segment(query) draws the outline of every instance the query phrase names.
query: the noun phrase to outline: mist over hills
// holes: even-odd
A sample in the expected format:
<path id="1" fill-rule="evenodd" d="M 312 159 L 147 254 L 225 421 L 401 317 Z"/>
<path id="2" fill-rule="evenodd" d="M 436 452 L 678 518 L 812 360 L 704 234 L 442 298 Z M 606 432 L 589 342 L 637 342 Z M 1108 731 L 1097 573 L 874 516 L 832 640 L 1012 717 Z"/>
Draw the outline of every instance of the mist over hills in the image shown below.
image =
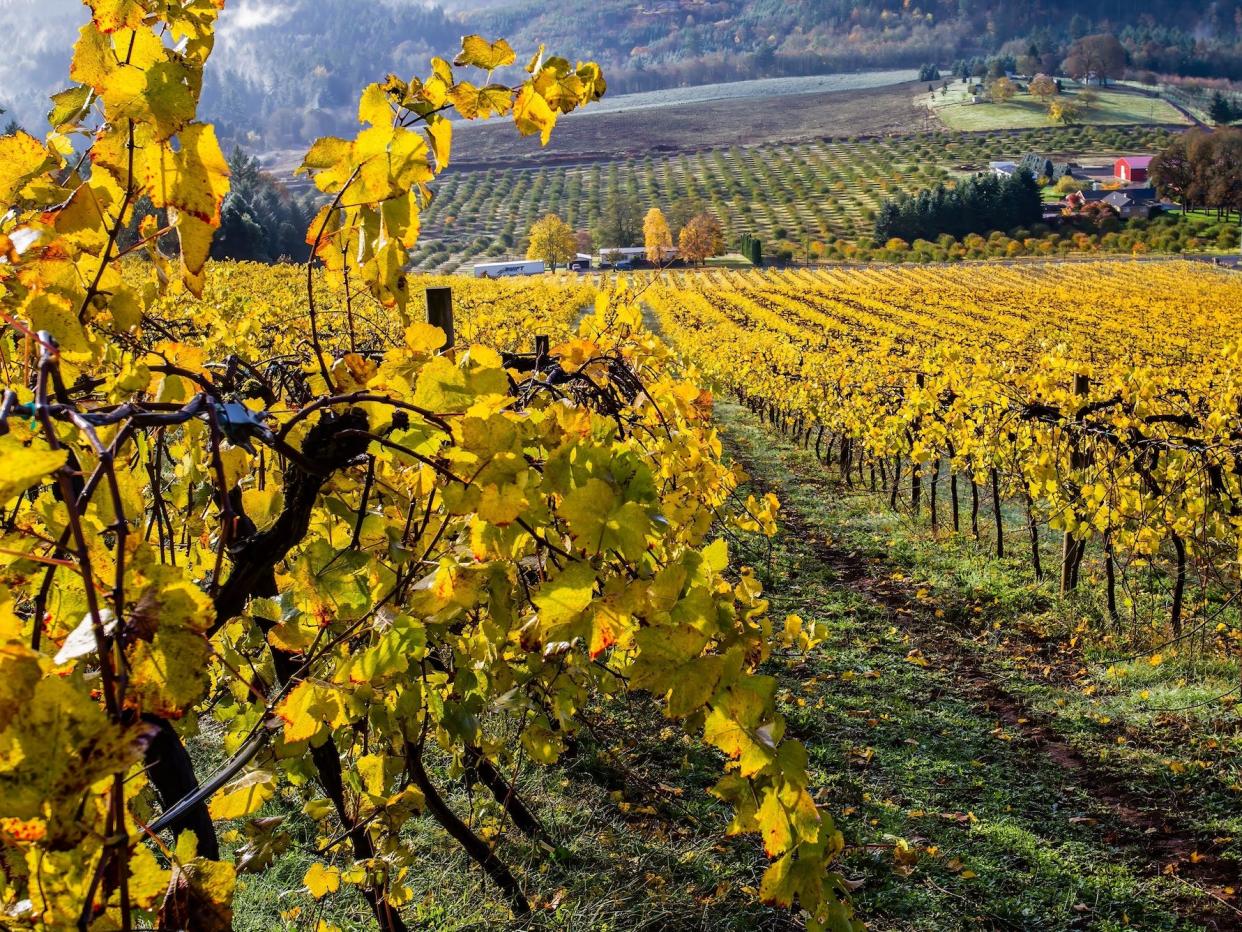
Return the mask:
<path id="1" fill-rule="evenodd" d="M 1019 4 L 975 0 L 601 0 L 572 7 L 539 0 L 455 0 L 444 7 L 403 0 L 231 0 L 221 20 L 217 51 L 209 71 L 202 112 L 216 122 L 223 138 L 255 149 L 300 145 L 318 135 L 350 130 L 358 89 L 390 72 L 405 76 L 424 72 L 430 54 L 452 54 L 462 33 L 508 36 L 521 57 L 543 42 L 555 53 L 601 61 L 613 93 L 758 77 L 917 66 L 979 56 L 1036 54 L 1051 65 L 1073 38 L 1097 31 L 1114 31 L 1125 42 L 1134 69 L 1166 74 L 1242 78 L 1242 0 L 1151 0 L 1140 7 L 1120 0 L 1040 0 Z M 69 49 L 86 12 L 78 0 L 0 0 L 0 29 L 8 41 L 0 65 L 0 102 L 22 123 L 39 126 L 47 95 L 64 86 Z"/>

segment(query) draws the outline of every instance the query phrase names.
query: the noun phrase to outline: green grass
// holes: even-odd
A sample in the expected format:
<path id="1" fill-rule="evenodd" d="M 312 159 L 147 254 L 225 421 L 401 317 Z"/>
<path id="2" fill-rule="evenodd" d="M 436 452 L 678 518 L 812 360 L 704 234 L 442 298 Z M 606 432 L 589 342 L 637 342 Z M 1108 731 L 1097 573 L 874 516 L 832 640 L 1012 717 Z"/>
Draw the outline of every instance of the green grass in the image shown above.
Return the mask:
<path id="1" fill-rule="evenodd" d="M 1052 125 L 1045 106 L 1037 99 L 1022 91 L 1003 104 L 992 103 L 985 93 L 983 103 L 971 104 L 966 85 L 959 82 L 950 85 L 947 96 L 938 89 L 931 97 L 924 93 L 919 100 L 930 105 L 937 116 L 948 129 L 963 131 L 981 131 L 1037 128 Z M 1187 118 L 1164 99 L 1150 97 L 1133 91 L 1114 88 L 1091 88 L 1096 99 L 1094 104 L 1080 116 L 1078 122 L 1090 125 L 1147 125 L 1158 124 L 1189 125 Z M 1065 98 L 1076 102 L 1082 90 L 1070 82 L 1066 82 Z"/>
<path id="2" fill-rule="evenodd" d="M 825 799 L 835 808 L 851 845 L 846 872 L 863 881 L 857 901 L 874 928 L 1189 929 L 1216 910 L 1225 922 L 1239 916 L 1164 869 L 1184 874 L 1191 849 L 1237 866 L 1241 745 L 1236 707 L 1218 702 L 1176 716 L 1156 710 L 1209 699 L 1238 681 L 1238 664 L 1205 654 L 1152 666 L 1145 658 L 1129 678 L 1072 650 L 1068 637 L 1080 618 L 1099 612 L 1086 598 L 1060 604 L 1030 578 L 1024 554 L 998 561 L 983 544 L 947 534 L 934 539 L 924 524 L 891 512 L 871 495 L 836 491 L 815 458 L 762 429 L 745 409 L 721 404 L 717 410 L 731 443 L 751 470 L 796 513 L 795 533 L 778 539 L 771 593 L 776 617 L 790 610 L 826 626 L 832 635 L 822 655 L 792 669 L 800 679 L 784 693 L 792 731 L 808 743 Z M 1120 780 L 1130 800 L 1176 820 L 1193 842 L 1178 859 L 1165 856 L 1096 794 L 1098 780 Z M 995 706 L 996 689 L 1048 723 L 1050 739 L 1080 755 L 1089 772 L 1068 768 Z M 866 564 L 869 581 L 897 601 L 872 599 L 855 584 L 844 588 L 819 555 L 826 546 Z M 899 837 L 922 852 L 908 877 L 895 870 L 889 847 Z M 1049 656 L 1028 663 L 1036 644 Z M 1019 524 L 1007 515 L 1015 547 Z"/>

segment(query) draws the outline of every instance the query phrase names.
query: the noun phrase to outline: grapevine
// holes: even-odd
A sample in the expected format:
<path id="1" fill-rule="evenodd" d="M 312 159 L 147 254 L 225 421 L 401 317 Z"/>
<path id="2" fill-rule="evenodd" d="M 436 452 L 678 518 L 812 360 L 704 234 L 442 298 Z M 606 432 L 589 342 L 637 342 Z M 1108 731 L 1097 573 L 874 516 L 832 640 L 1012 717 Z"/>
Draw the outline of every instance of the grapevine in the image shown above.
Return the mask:
<path id="1" fill-rule="evenodd" d="M 1170 626 L 1181 637 L 1189 560 L 1208 568 L 1228 587 L 1236 586 L 1242 533 L 1242 346 L 1236 338 L 1242 287 L 1235 275 L 1199 264 L 1100 263 L 1084 268 L 772 273 L 728 273 L 664 279 L 647 292 L 667 336 L 712 382 L 730 390 L 771 421 L 839 464 L 844 481 L 885 486 L 894 505 L 908 493 L 915 515 L 926 505 L 934 528 L 941 519 L 938 494 L 946 477 L 950 482 L 953 530 L 960 529 L 958 478 L 970 484 L 975 532 L 980 489 L 1025 508 L 1036 575 L 1042 574 L 1038 528 L 1045 523 L 1063 535 L 1059 588 L 1074 589 L 1087 543 L 1099 541 L 1106 556 L 1108 611 L 1118 621 L 1116 567 L 1167 561 L 1173 566 Z M 998 556 L 1004 554 L 1004 537 L 997 527 Z"/>
<path id="2" fill-rule="evenodd" d="M 731 832 L 759 832 L 770 860 L 759 891 L 767 902 L 801 907 L 810 928 L 854 928 L 842 881 L 829 867 L 843 840 L 808 790 L 806 751 L 784 735 L 772 678 L 758 673 L 773 634 L 760 584 L 748 569 L 731 568 L 722 525 L 774 533 L 775 501 L 741 501 L 710 420 L 710 400 L 642 321 L 632 298 L 561 280 L 535 286 L 453 282 L 462 311 L 455 339 L 421 319 L 421 290 L 443 284 L 404 272 L 432 186 L 451 158 L 450 108 L 464 118 L 510 117 L 519 132 L 548 138 L 559 115 L 600 98 L 605 86 L 599 67 L 537 52 L 513 87 L 493 79 L 517 59 L 507 42 L 468 36 L 453 63 L 436 58 L 425 78 L 390 78 L 362 90 L 357 137 L 316 141 L 302 165 L 325 199 L 306 235 L 316 259 L 298 272 L 205 262 L 229 179 L 213 130 L 195 114 L 222 0 L 91 0 L 66 91 L 58 95 L 45 142 L 24 133 L 0 138 L 3 201 L 0 277 L 4 555 L 0 613 L 0 896 L 6 923 L 43 929 L 230 928 L 237 874 L 268 870 L 297 840 L 282 817 L 256 817 L 271 799 L 299 805 L 316 829 L 305 889 L 322 899 L 348 886 L 362 893 L 380 929 L 400 931 L 422 853 L 402 830 L 412 818 L 431 817 L 475 860 L 520 917 L 529 910 L 527 884 L 446 800 L 432 757 L 487 790 L 523 832 L 545 832 L 508 777 L 520 759 L 551 766 L 568 750 L 588 702 L 632 688 L 660 697 L 665 714 L 721 751 L 725 773 L 712 792 L 732 807 Z M 199 774 L 184 741 L 201 732 L 218 736 L 223 762 Z M 523 355 L 526 326 L 550 338 L 547 351 Z M 130 220 L 143 197 L 158 211 L 135 228 Z M 218 827 L 227 822 L 241 843 L 226 849 Z"/>

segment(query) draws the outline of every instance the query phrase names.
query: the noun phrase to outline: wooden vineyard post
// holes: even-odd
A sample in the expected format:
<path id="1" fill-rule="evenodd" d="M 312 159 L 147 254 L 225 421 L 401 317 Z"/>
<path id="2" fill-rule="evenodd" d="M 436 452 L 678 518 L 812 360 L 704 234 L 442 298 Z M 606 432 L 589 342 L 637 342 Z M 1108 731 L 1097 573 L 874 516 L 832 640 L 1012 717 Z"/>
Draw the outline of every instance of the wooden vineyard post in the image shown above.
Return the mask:
<path id="1" fill-rule="evenodd" d="M 1077 567 L 1082 555 L 1084 544 L 1076 541 L 1071 532 L 1067 530 L 1063 538 L 1060 591 L 1063 596 L 1074 588 L 1077 581 Z M 1077 436 L 1071 436 L 1071 446 L 1070 465 L 1072 471 L 1082 469 L 1085 465 L 1085 458 L 1081 450 Z M 1079 398 L 1085 398 L 1090 390 L 1090 378 L 1082 373 L 1074 376 L 1074 395 Z M 1076 484 L 1071 482 L 1071 495 L 1075 500 L 1081 495 Z"/>
<path id="2" fill-rule="evenodd" d="M 996 558 L 1003 558 L 1005 554 L 1004 549 L 1004 538 L 999 479 L 999 470 L 994 466 L 991 470 L 991 486 L 993 502 L 993 510 L 996 538 Z"/>
<path id="3" fill-rule="evenodd" d="M 978 542 L 980 535 L 978 520 L 979 514 L 979 494 L 978 485 L 973 472 L 970 476 L 971 504 L 971 521 L 973 538 Z"/>
<path id="4" fill-rule="evenodd" d="M 958 491 L 958 475 L 954 464 L 955 452 L 953 445 L 949 442 L 947 451 L 948 455 L 950 484 L 951 512 L 953 530 L 955 534 L 960 532 L 959 498 Z"/>
<path id="5" fill-rule="evenodd" d="M 452 295 L 452 289 L 447 287 L 426 288 L 427 315 L 428 323 L 441 328 L 446 335 L 445 353 L 451 354 L 455 341 Z"/>
<path id="6" fill-rule="evenodd" d="M 921 509 L 921 499 L 923 472 L 919 464 L 912 456 L 911 461 L 911 506 L 914 517 L 918 519 Z M 920 372 L 916 374 L 916 386 L 921 389 L 925 386 L 925 374 Z M 918 438 L 921 432 L 917 423 L 914 428 L 914 439 Z"/>

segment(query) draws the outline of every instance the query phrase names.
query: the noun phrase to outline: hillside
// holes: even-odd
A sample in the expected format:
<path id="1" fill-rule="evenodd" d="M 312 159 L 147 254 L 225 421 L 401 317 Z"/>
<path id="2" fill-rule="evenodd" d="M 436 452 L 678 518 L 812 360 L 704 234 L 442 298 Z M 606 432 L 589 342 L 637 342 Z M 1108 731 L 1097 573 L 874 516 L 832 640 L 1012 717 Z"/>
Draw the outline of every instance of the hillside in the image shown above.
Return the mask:
<path id="1" fill-rule="evenodd" d="M 441 181 L 436 198 L 424 217 L 424 238 L 411 257 L 416 268 L 452 272 L 473 260 L 522 252 L 530 224 L 547 212 L 555 212 L 577 229 L 594 229 L 610 201 L 617 197 L 634 199 L 642 211 L 688 199 L 713 211 L 731 237 L 748 232 L 761 237 L 770 252 L 782 241 L 801 252 L 803 244 L 870 237 L 877 211 L 885 199 L 985 168 L 990 159 L 1017 158 L 1030 150 L 1104 162 L 1121 152 L 1157 150 L 1168 138 L 1165 130 L 1145 127 L 1073 127 L 973 134 L 930 132 L 880 138 L 812 138 L 750 146 L 731 144 L 706 151 L 656 152 L 584 164 L 494 167 L 483 171 L 450 171 Z M 849 122 L 821 124 L 846 130 Z"/>
<path id="2" fill-rule="evenodd" d="M 754 78 L 921 66 L 932 61 L 946 68 L 956 59 L 1005 55 L 1018 59 L 1035 51 L 1039 66 L 1055 67 L 1073 38 L 1097 31 L 1117 32 L 1128 50 L 1133 71 L 1242 78 L 1242 1 L 1226 0 L 1208 5 L 1180 0 L 1152 0 L 1137 14 L 1117 0 L 1041 0 L 1027 4 L 956 0 L 811 0 L 796 4 L 763 0 L 608 0 L 567 9 L 525 0 L 427 5 L 406 0 L 377 0 L 364 4 L 342 0 L 231 0 L 222 17 L 214 70 L 207 77 L 202 106 L 225 140 L 255 150 L 304 145 L 318 135 L 347 132 L 354 124 L 354 89 L 391 71 L 404 77 L 423 69 L 427 58 L 453 48 L 464 32 L 507 36 L 522 56 L 544 43 L 555 52 L 602 63 L 613 94 Z M 40 119 L 48 93 L 59 90 L 69 47 L 83 18 L 78 0 L 18 0 L 0 6 L 0 26 L 13 41 L 0 67 L 0 103 L 29 125 Z"/>

